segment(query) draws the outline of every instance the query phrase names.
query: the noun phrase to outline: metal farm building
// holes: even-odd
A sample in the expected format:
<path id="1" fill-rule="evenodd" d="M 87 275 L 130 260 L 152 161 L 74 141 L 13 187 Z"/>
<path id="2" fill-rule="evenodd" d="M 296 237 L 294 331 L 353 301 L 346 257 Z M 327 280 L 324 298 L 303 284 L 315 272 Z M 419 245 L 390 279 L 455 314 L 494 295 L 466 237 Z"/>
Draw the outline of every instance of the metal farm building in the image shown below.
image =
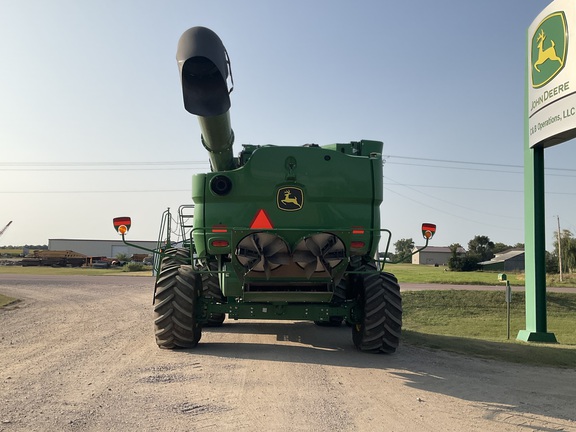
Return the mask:
<path id="1" fill-rule="evenodd" d="M 129 256 L 136 254 L 142 254 L 144 251 L 125 244 L 120 240 L 101 240 L 79 239 L 48 239 L 48 250 L 70 250 L 92 257 L 104 257 L 113 258 L 120 254 L 125 254 Z M 131 243 L 150 249 L 154 249 L 158 246 L 156 241 L 131 241 Z"/>

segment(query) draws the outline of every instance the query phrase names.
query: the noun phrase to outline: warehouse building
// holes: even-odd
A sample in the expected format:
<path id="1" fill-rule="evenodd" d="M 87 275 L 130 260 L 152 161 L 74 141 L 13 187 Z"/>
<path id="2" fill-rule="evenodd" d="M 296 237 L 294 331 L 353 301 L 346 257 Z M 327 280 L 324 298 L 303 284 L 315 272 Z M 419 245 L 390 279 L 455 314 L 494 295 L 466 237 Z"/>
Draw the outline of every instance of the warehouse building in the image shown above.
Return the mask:
<path id="1" fill-rule="evenodd" d="M 483 270 L 490 271 L 525 271 L 525 254 L 524 249 L 510 249 L 496 254 L 495 257 L 488 261 L 480 262 L 479 264 Z"/>
<path id="2" fill-rule="evenodd" d="M 412 257 L 412 264 L 427 265 L 447 265 L 452 255 L 450 247 L 429 246 L 421 251 L 416 252 Z M 457 250 L 457 255 L 463 255 L 466 251 L 460 246 Z M 413 253 L 424 246 L 416 246 L 412 249 Z"/>
<path id="3" fill-rule="evenodd" d="M 113 258 L 120 254 L 125 254 L 129 256 L 146 253 L 146 251 L 127 245 L 120 240 L 101 240 L 79 239 L 48 239 L 48 250 L 71 250 L 85 255 L 91 257 L 104 257 Z M 152 250 L 156 249 L 157 245 L 157 241 L 130 241 L 130 243 Z"/>

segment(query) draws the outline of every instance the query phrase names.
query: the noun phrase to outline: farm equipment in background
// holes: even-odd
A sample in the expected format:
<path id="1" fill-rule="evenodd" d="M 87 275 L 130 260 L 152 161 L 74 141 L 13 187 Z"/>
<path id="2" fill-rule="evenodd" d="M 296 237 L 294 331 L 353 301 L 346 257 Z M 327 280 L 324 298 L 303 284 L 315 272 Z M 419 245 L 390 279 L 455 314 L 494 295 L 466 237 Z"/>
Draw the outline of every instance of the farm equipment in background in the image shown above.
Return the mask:
<path id="1" fill-rule="evenodd" d="M 177 245 L 170 239 L 172 217 L 169 210 L 164 214 L 161 233 L 167 233 L 154 252 L 160 256 L 154 293 L 154 322 L 156 341 L 160 348 L 194 348 L 200 340 L 204 326 L 222 324 L 226 313 L 230 319 L 310 320 L 319 325 L 340 326 L 344 320 L 351 326 L 353 343 L 362 351 L 393 353 L 399 344 L 402 324 L 402 304 L 399 284 L 394 275 L 383 271 L 384 261 L 378 258 L 379 243 L 384 242 L 386 257 L 391 237 L 390 231 L 380 227 L 380 205 L 382 201 L 382 142 L 367 140 L 321 146 L 314 144 L 299 146 L 245 145 L 237 158 L 233 156 L 234 133 L 231 129 L 229 111 L 231 105 L 227 80 L 231 75 L 228 55 L 219 37 L 206 27 L 192 27 L 180 37 L 177 53 L 185 109 L 198 117 L 202 133 L 201 142 L 208 153 L 212 172 L 193 175 L 192 190 L 193 205 L 181 206 L 178 213 L 182 241 Z M 128 217 L 114 218 L 114 225 L 126 244 L 136 246 L 124 240 L 132 220 Z M 422 228 L 426 245 L 435 232 L 435 224 L 424 224 Z"/>
<path id="2" fill-rule="evenodd" d="M 72 267 L 80 267 L 86 264 L 89 257 L 83 254 L 68 250 L 61 251 L 51 250 L 36 250 L 21 260 L 21 266 L 42 266 L 65 267 L 69 266 Z"/>

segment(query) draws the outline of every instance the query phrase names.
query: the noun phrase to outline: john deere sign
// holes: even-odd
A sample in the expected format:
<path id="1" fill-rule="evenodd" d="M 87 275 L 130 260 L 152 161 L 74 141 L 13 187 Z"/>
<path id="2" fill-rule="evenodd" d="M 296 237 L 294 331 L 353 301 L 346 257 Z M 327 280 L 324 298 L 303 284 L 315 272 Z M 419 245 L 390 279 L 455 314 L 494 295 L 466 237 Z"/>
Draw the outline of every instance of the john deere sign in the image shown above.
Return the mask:
<path id="1" fill-rule="evenodd" d="M 571 30 L 576 36 L 576 0 L 555 0 L 539 14 L 528 29 L 527 50 L 525 112 L 524 178 L 525 200 L 525 298 L 526 328 L 519 331 L 517 338 L 524 341 L 556 342 L 555 334 L 547 331 L 546 296 L 546 249 L 545 232 L 546 224 L 544 174 L 544 154 L 545 148 L 576 137 L 576 43 L 572 43 L 570 35 Z"/>
<path id="2" fill-rule="evenodd" d="M 539 146 L 548 147 L 576 137 L 576 39 L 571 45 L 569 35 L 572 28 L 576 33 L 576 3 L 572 0 L 556 0 L 543 10 L 528 29 L 528 93 L 528 102 L 527 111 L 529 131 L 529 147 Z"/>

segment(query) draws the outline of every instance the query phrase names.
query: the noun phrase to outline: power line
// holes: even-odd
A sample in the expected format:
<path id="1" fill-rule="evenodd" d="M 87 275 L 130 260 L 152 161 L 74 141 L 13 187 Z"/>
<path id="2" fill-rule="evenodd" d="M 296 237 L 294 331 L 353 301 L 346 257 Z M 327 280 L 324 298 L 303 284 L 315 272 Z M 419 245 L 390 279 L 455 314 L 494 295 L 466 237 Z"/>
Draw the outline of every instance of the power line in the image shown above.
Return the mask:
<path id="1" fill-rule="evenodd" d="M 89 162 L 85 161 L 65 162 L 0 162 L 0 167 L 5 167 L 10 171 L 40 171 L 43 169 L 50 168 L 55 171 L 62 170 L 65 168 L 73 168 L 92 167 L 94 171 L 101 170 L 105 171 L 114 170 L 109 167 L 119 167 L 118 170 L 128 167 L 137 167 L 130 170 L 147 170 L 139 167 L 170 167 L 181 166 L 177 169 L 186 169 L 186 167 L 199 166 L 205 167 L 209 166 L 208 161 L 187 160 L 189 161 L 111 161 L 107 162 L 103 161 L 97 161 Z M 486 162 L 428 158 L 396 155 L 383 155 L 384 163 L 446 169 L 456 169 L 474 171 L 481 171 L 511 173 L 510 171 L 500 170 L 490 170 L 478 168 L 471 168 L 425 164 L 413 164 L 390 161 L 387 159 L 399 159 L 428 162 L 447 164 L 455 164 L 504 168 L 523 170 L 523 165 L 505 164 Z M 546 167 L 545 169 L 551 171 L 557 171 L 572 172 L 576 173 L 576 169 L 568 168 L 562 168 Z M 160 170 L 169 169 L 167 168 L 154 168 Z"/>
<path id="2" fill-rule="evenodd" d="M 424 164 L 405 163 L 399 162 L 386 162 L 385 165 L 394 165 L 413 166 L 420 167 L 437 168 L 457 170 L 473 171 L 490 172 L 502 173 L 515 174 L 521 174 L 524 172 L 520 171 L 498 170 L 475 168 L 465 167 L 443 166 Z"/>
<path id="3" fill-rule="evenodd" d="M 107 194 L 122 193 L 161 193 L 184 192 L 190 192 L 190 189 L 167 189 L 165 190 L 95 190 L 67 191 L 0 191 L 0 194 L 98 194 L 103 193 Z"/>
<path id="4" fill-rule="evenodd" d="M 117 161 L 106 162 L 102 161 L 96 162 L 80 162 L 75 162 L 0 162 L 0 166 L 15 167 L 41 166 L 46 167 L 56 167 L 79 166 L 140 166 L 138 165 L 147 166 L 170 165 L 189 165 L 208 164 L 208 161 L 143 161 L 145 162 L 127 161 L 123 162 Z"/>
<path id="5" fill-rule="evenodd" d="M 499 217 L 513 219 L 517 220 L 522 218 L 511 216 L 502 215 L 491 213 L 485 211 L 472 208 L 458 204 L 452 202 L 441 198 L 436 197 L 413 188 L 412 185 L 402 184 L 393 179 L 389 177 L 383 177 L 395 183 L 393 184 L 387 184 L 387 186 L 402 186 L 415 192 L 425 196 L 428 201 L 431 197 L 434 202 L 443 202 L 453 206 L 457 207 L 476 213 L 480 213 L 485 214 L 489 216 Z"/>
<path id="6" fill-rule="evenodd" d="M 521 228 L 512 227 L 514 228 L 500 226 L 486 223 L 485 221 L 478 221 L 456 214 L 449 212 L 445 210 L 434 207 L 420 201 L 408 197 L 402 194 L 387 188 L 388 187 L 384 187 L 384 189 L 405 199 L 416 203 L 420 205 L 431 209 L 435 211 L 449 215 L 449 216 L 464 220 L 465 221 L 475 223 L 473 224 L 488 226 L 500 229 L 513 230 L 517 230 L 521 231 Z"/>
<path id="7" fill-rule="evenodd" d="M 496 188 L 482 188 L 474 187 L 452 186 L 433 185 L 425 184 L 408 184 L 395 182 L 394 184 L 387 184 L 387 186 L 395 186 L 416 187 L 425 188 L 448 189 L 471 191 L 499 192 L 516 193 L 523 193 L 523 190 L 516 190 Z M 392 180 L 388 176 L 383 178 Z"/>
<path id="8" fill-rule="evenodd" d="M 486 162 L 466 161 L 457 160 L 441 159 L 414 157 L 394 155 L 383 155 L 383 159 L 389 158 L 393 158 L 424 161 L 430 162 L 447 163 L 458 164 L 487 166 L 500 167 L 520 169 L 524 169 L 524 165 L 503 164 Z M 547 170 L 563 171 L 572 172 L 576 172 L 576 169 L 568 168 L 560 168 L 546 167 Z M 440 168 L 448 168 L 446 167 L 439 167 Z"/>
<path id="9" fill-rule="evenodd" d="M 207 162 L 205 167 L 200 167 L 176 168 L 172 167 L 160 168 L 30 168 L 2 169 L 2 171 L 9 172 L 80 172 L 112 172 L 117 171 L 121 172 L 134 171 L 188 171 L 202 169 L 200 170 L 205 170 L 210 166 Z"/>
<path id="10" fill-rule="evenodd" d="M 424 158 L 418 157 L 414 157 L 394 155 L 383 155 L 383 158 L 396 158 L 401 159 L 416 160 L 432 162 L 448 163 L 452 163 L 472 165 L 481 165 L 502 167 L 515 168 L 524 168 L 520 165 L 501 164 L 483 162 L 469 161 L 463 161 L 443 159 Z"/>
<path id="11" fill-rule="evenodd" d="M 516 193 L 524 193 L 524 191 L 519 189 L 517 190 L 496 188 L 484 188 L 470 187 L 452 186 L 434 185 L 412 184 L 396 183 L 394 184 L 387 184 L 387 186 L 398 186 L 415 187 L 428 188 L 447 189 L 451 189 L 469 191 L 497 192 Z M 576 192 L 554 192 L 546 191 L 546 194 L 555 195 L 576 195 Z"/>

